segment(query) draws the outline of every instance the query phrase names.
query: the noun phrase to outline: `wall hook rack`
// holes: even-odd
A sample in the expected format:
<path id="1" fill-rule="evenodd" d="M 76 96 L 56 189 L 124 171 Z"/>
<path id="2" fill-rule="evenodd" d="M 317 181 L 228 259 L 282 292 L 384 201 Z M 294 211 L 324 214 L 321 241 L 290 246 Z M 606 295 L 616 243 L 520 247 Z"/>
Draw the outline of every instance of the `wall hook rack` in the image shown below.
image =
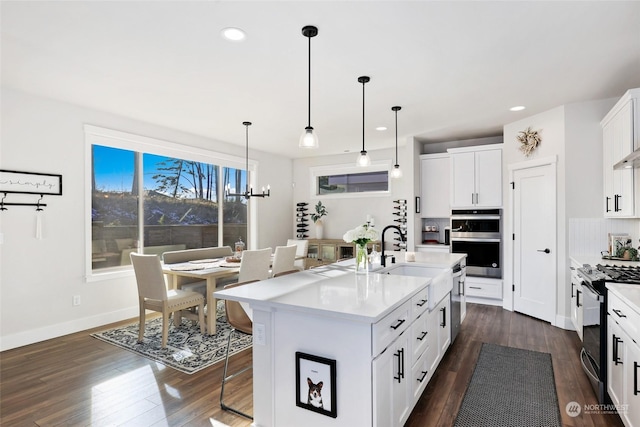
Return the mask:
<path id="1" fill-rule="evenodd" d="M 44 196 L 40 194 L 40 197 L 36 203 L 26 203 L 6 202 L 4 201 L 7 196 L 6 191 L 0 202 L 0 211 L 5 211 L 9 209 L 5 206 L 35 206 L 37 211 L 43 211 L 42 208 L 47 206 L 47 204 L 41 202 Z"/>

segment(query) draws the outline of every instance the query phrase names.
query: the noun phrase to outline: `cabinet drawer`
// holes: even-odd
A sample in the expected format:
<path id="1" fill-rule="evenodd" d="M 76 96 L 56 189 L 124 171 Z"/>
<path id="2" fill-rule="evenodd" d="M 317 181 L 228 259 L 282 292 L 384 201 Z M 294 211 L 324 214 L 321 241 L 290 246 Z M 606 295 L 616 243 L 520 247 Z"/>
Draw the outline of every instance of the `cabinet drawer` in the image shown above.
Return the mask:
<path id="1" fill-rule="evenodd" d="M 411 377 L 409 378 L 413 399 L 417 400 L 422 393 L 433 374 L 432 370 L 430 368 L 429 358 L 427 353 L 424 353 L 413 366 L 411 372 Z"/>
<path id="2" fill-rule="evenodd" d="M 415 319 L 427 310 L 428 306 L 429 294 L 429 287 L 427 286 L 422 289 L 411 299 L 412 319 Z"/>
<path id="3" fill-rule="evenodd" d="M 467 276 L 465 283 L 465 296 L 498 299 L 502 299 L 502 281 L 496 280 L 497 281 L 484 280 L 480 280 Z"/>
<path id="4" fill-rule="evenodd" d="M 428 328 L 429 324 L 429 315 L 425 313 L 413 322 L 411 329 L 410 336 L 411 340 L 412 364 L 425 352 L 429 344 L 428 336 L 429 332 Z"/>
<path id="5" fill-rule="evenodd" d="M 640 336 L 640 315 L 634 311 L 622 300 L 612 292 L 608 292 L 608 307 L 607 312 L 620 326 L 629 336 L 634 338 Z"/>
<path id="6" fill-rule="evenodd" d="M 407 301 L 381 320 L 372 326 L 372 355 L 375 357 L 398 337 L 403 332 L 408 328 L 411 318 L 411 301 Z"/>

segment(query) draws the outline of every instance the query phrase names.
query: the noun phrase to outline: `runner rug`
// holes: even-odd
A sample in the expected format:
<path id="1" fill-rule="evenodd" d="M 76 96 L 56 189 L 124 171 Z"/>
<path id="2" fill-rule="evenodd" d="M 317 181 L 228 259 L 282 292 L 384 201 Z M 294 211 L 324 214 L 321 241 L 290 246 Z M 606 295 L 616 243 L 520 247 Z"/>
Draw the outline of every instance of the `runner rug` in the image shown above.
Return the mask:
<path id="1" fill-rule="evenodd" d="M 218 301 L 217 308 L 217 333 L 211 336 L 207 335 L 202 335 L 198 324 L 184 318 L 180 327 L 176 327 L 170 322 L 167 347 L 163 350 L 161 346 L 162 318 L 155 318 L 146 322 L 144 338 L 142 343 L 137 342 L 139 329 L 138 322 L 92 334 L 96 338 L 130 351 L 185 373 L 192 374 L 225 359 L 227 340 L 231 328 L 226 319 L 223 301 Z M 235 332 L 232 337 L 230 354 L 235 354 L 252 346 L 252 336 Z"/>
<path id="2" fill-rule="evenodd" d="M 455 427 L 507 427 L 518 426 L 561 427 L 561 421 L 551 356 L 551 354 L 483 343 L 474 372 L 471 379 L 455 422 Z"/>

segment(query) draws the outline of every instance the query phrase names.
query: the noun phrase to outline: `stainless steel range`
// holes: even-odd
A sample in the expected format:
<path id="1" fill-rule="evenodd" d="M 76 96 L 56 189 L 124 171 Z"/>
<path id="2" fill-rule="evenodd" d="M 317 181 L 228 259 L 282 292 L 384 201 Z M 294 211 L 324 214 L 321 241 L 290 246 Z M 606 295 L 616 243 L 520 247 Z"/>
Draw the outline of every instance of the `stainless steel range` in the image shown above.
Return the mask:
<path id="1" fill-rule="evenodd" d="M 617 283 L 640 284 L 640 266 L 598 265 L 594 267 L 587 264 L 576 270 L 581 280 L 581 300 L 577 303 L 583 305 L 583 347 L 580 357 L 582 366 L 589 378 L 601 404 L 609 404 L 610 400 L 606 390 L 607 380 L 607 369 L 606 365 L 607 351 L 607 301 L 608 295 L 605 283 Z"/>

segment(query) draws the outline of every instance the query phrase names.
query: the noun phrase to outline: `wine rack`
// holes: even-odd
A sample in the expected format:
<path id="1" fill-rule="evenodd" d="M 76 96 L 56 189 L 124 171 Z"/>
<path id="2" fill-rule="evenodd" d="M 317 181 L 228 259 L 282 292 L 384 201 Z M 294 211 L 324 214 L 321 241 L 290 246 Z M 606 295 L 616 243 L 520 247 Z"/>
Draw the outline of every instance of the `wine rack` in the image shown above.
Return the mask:
<path id="1" fill-rule="evenodd" d="M 398 200 L 394 200 L 393 205 L 394 203 L 393 209 L 394 221 L 398 227 L 402 230 L 402 236 L 395 230 L 394 233 L 393 250 L 407 250 L 407 241 L 406 243 L 407 236 L 407 199 L 400 199 Z"/>
<path id="2" fill-rule="evenodd" d="M 304 202 L 300 202 L 296 204 L 296 235 L 297 239 L 305 239 L 309 237 L 308 233 L 309 229 L 308 219 L 309 215 L 307 212 L 308 208 L 307 209 L 308 203 Z"/>

